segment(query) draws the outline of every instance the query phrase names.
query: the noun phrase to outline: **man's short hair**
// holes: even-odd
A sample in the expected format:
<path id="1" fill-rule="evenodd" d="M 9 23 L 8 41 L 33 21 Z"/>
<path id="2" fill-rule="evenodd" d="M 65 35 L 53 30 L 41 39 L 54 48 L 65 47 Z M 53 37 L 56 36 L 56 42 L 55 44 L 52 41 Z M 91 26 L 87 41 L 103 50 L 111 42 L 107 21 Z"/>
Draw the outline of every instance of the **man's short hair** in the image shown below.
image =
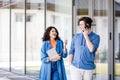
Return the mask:
<path id="1" fill-rule="evenodd" d="M 91 29 L 91 25 L 93 21 L 90 17 L 81 17 L 78 21 L 78 25 L 79 25 L 80 21 L 84 21 L 86 26 L 87 24 L 89 29 L 90 27 Z"/>

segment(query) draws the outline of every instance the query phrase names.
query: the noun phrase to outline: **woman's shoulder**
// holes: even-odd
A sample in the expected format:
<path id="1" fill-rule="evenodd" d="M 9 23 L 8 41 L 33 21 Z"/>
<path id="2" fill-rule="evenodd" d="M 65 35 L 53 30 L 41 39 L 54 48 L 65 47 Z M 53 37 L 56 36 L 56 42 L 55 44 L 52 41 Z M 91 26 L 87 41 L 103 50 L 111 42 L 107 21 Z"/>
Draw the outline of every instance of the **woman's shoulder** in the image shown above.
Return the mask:
<path id="1" fill-rule="evenodd" d="M 63 42 L 60 38 L 59 40 L 55 40 L 58 42 Z"/>
<path id="2" fill-rule="evenodd" d="M 59 39 L 61 40 L 57 40 L 58 45 L 59 44 L 63 44 L 63 40 Z"/>
<path id="3" fill-rule="evenodd" d="M 48 40 L 47 41 L 43 41 L 43 44 L 47 44 L 51 42 Z"/>

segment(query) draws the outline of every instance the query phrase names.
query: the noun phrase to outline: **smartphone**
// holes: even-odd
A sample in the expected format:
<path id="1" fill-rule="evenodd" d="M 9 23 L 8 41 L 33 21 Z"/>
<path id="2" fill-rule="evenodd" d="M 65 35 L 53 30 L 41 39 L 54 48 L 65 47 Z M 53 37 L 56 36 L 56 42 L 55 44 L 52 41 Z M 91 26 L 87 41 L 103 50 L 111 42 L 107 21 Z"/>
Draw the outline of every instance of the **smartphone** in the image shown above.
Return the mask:
<path id="1" fill-rule="evenodd" d="M 84 26 L 85 30 L 89 28 L 89 25 L 87 24 L 85 24 L 85 28 Z M 81 31 L 84 32 L 84 30 Z"/>
<path id="2" fill-rule="evenodd" d="M 88 29 L 89 27 L 89 25 L 87 24 L 85 24 L 85 29 Z"/>

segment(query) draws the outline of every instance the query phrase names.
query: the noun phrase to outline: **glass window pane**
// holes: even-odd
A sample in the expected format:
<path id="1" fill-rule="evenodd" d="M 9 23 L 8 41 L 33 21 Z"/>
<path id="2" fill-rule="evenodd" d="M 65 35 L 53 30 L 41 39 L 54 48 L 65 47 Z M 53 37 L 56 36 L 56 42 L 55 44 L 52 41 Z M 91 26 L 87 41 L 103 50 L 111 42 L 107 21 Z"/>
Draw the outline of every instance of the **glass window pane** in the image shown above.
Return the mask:
<path id="1" fill-rule="evenodd" d="M 115 61 L 115 65 L 114 70 L 115 68 L 114 72 L 115 70 L 115 80 L 120 80 L 120 0 L 115 0 L 115 7 L 114 5 L 115 9 L 114 7 L 115 11 L 115 18 L 114 22 L 115 20 L 114 31 L 114 55 Z"/>
<path id="2" fill-rule="evenodd" d="M 93 26 L 93 30 L 100 35 L 100 42 L 99 47 L 96 53 L 96 61 L 95 59 L 96 69 L 94 71 L 94 76 L 95 74 L 94 78 L 97 80 L 108 80 L 108 54 L 109 56 L 108 49 L 108 12 L 107 14 L 108 10 L 108 0 L 95 0 L 94 5 L 94 21 L 95 25 Z"/>
<path id="3" fill-rule="evenodd" d="M 15 1 L 17 0 L 12 0 L 12 3 L 10 3 L 14 5 L 11 5 L 11 61 L 12 61 L 11 63 L 12 71 L 16 73 L 24 74 L 25 70 L 24 72 L 25 64 L 25 16 L 24 12 L 25 14 L 25 8 L 24 10 L 25 6 L 24 5 L 25 1 L 23 0 L 19 0 Z"/>
<path id="4" fill-rule="evenodd" d="M 88 15 L 88 0 L 76 0 L 77 13 L 77 15 L 82 15 L 80 16 Z"/>
<path id="5" fill-rule="evenodd" d="M 0 39 L 1 37 L 0 44 L 0 68 L 3 68 L 9 70 L 10 64 L 9 59 L 10 61 L 10 34 L 9 36 L 10 32 L 10 9 L 9 8 L 11 7 L 8 6 L 10 2 L 7 0 L 3 1 L 5 0 L 1 0 L 0 3 Z"/>
<path id="6" fill-rule="evenodd" d="M 27 69 L 27 76 L 28 74 L 31 78 L 32 77 L 36 80 L 37 80 L 37 79 L 39 76 L 40 62 L 41 64 L 40 59 L 40 49 L 42 44 L 42 40 L 41 40 L 43 35 L 44 29 L 44 0 L 27 0 L 26 9 L 26 57 L 27 61 L 26 63 L 27 67 L 26 65 Z"/>

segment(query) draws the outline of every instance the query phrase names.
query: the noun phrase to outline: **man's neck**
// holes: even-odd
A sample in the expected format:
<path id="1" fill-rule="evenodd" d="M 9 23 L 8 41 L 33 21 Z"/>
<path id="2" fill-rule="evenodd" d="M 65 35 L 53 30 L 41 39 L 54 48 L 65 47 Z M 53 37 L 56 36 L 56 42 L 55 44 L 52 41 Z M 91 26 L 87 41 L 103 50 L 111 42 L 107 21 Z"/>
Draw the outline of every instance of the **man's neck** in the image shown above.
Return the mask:
<path id="1" fill-rule="evenodd" d="M 88 29 L 88 34 L 90 34 L 92 32 L 91 29 Z"/>

